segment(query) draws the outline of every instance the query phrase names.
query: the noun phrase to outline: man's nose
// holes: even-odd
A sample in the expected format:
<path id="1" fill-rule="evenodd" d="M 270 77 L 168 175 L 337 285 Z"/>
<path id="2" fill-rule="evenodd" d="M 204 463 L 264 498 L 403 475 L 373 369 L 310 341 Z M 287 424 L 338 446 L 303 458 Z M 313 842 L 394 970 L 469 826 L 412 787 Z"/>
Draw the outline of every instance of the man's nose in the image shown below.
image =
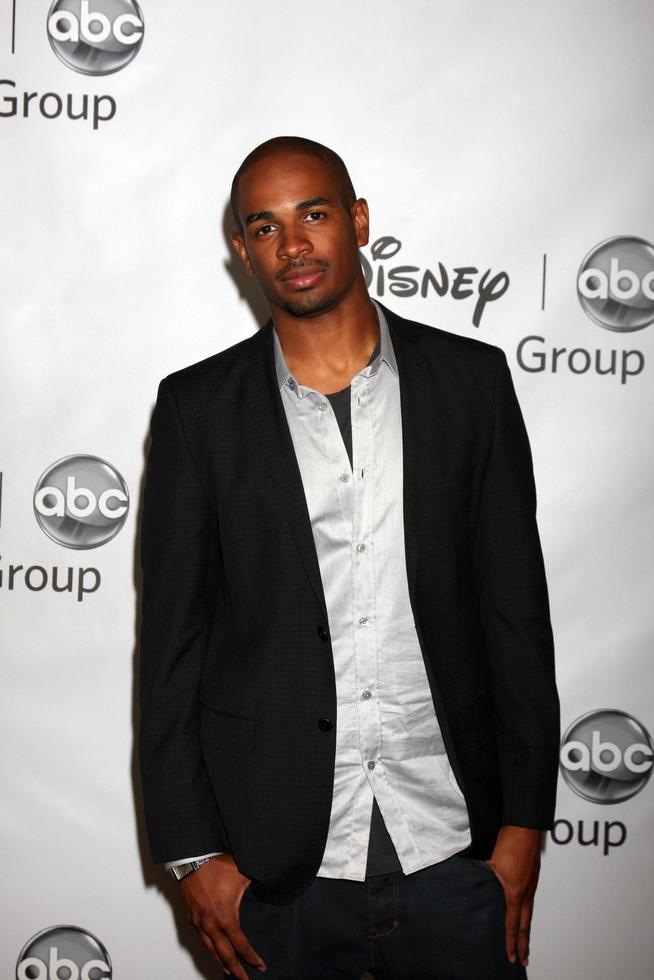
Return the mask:
<path id="1" fill-rule="evenodd" d="M 311 252 L 313 247 L 310 240 L 303 234 L 301 229 L 291 229 L 283 233 L 278 240 L 277 256 L 282 259 L 296 259 Z"/>

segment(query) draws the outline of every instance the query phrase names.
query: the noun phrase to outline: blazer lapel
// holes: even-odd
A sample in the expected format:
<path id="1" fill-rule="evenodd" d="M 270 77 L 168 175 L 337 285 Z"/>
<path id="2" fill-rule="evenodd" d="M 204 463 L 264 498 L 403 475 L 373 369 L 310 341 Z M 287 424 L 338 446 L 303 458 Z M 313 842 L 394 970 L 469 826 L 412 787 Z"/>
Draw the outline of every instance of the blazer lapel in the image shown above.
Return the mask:
<path id="1" fill-rule="evenodd" d="M 419 545 L 419 532 L 416 502 L 420 484 L 421 465 L 424 461 L 423 428 L 420 424 L 420 409 L 418 399 L 427 382 L 416 345 L 411 343 L 410 325 L 387 308 L 383 307 L 387 321 L 398 368 L 400 387 L 403 451 L 403 507 L 405 546 L 408 586 L 412 597 L 417 569 Z"/>
<path id="2" fill-rule="evenodd" d="M 268 322 L 260 331 L 259 357 L 251 358 L 249 368 L 244 373 L 242 382 L 245 390 L 247 406 L 251 416 L 252 430 L 256 435 L 262 453 L 267 462 L 275 490 L 286 515 L 307 576 L 327 620 L 327 611 L 317 555 L 300 472 L 288 424 L 281 399 L 275 370 L 272 321 Z"/>

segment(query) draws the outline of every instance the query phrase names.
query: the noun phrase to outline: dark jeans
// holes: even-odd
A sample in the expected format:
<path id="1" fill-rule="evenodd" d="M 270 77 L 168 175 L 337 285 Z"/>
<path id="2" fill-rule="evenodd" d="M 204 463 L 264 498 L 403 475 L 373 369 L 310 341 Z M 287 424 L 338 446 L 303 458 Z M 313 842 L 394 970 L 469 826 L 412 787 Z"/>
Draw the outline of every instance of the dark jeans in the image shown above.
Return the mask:
<path id="1" fill-rule="evenodd" d="M 457 856 L 407 876 L 400 872 L 369 877 L 365 882 L 317 878 L 298 900 L 288 907 L 263 904 L 247 891 L 241 905 L 241 927 L 269 968 L 263 975 L 252 969 L 248 975 L 273 980 L 359 980 L 367 970 L 378 980 L 527 980 L 524 967 L 507 962 L 504 943 L 504 921 L 505 903 L 502 888 L 494 873 L 482 862 Z"/>

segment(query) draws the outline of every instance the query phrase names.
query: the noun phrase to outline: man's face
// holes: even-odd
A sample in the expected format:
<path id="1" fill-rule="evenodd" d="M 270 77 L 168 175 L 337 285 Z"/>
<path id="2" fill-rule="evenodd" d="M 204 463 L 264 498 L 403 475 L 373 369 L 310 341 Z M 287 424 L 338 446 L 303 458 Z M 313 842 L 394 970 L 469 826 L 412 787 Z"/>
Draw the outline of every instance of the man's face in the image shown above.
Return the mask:
<path id="1" fill-rule="evenodd" d="M 360 199 L 349 207 L 344 203 L 337 176 L 328 162 L 314 156 L 295 153 L 281 153 L 253 164 L 241 177 L 238 193 L 239 212 L 244 232 L 232 235 L 232 242 L 246 265 L 249 274 L 258 280 L 271 306 L 296 317 L 316 316 L 336 307 L 348 294 L 362 275 L 358 249 L 368 241 L 368 212 L 366 202 Z"/>

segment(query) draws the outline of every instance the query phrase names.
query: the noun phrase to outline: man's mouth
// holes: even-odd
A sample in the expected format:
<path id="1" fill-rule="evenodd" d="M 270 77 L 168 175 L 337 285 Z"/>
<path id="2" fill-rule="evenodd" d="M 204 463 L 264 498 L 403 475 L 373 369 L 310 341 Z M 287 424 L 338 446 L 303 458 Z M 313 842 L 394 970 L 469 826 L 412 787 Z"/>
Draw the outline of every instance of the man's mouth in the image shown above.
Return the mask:
<path id="1" fill-rule="evenodd" d="M 324 276 L 327 266 L 326 264 L 307 264 L 299 266 L 295 266 L 283 273 L 279 278 L 286 286 L 297 289 L 304 289 L 313 285 L 317 282 Z"/>

